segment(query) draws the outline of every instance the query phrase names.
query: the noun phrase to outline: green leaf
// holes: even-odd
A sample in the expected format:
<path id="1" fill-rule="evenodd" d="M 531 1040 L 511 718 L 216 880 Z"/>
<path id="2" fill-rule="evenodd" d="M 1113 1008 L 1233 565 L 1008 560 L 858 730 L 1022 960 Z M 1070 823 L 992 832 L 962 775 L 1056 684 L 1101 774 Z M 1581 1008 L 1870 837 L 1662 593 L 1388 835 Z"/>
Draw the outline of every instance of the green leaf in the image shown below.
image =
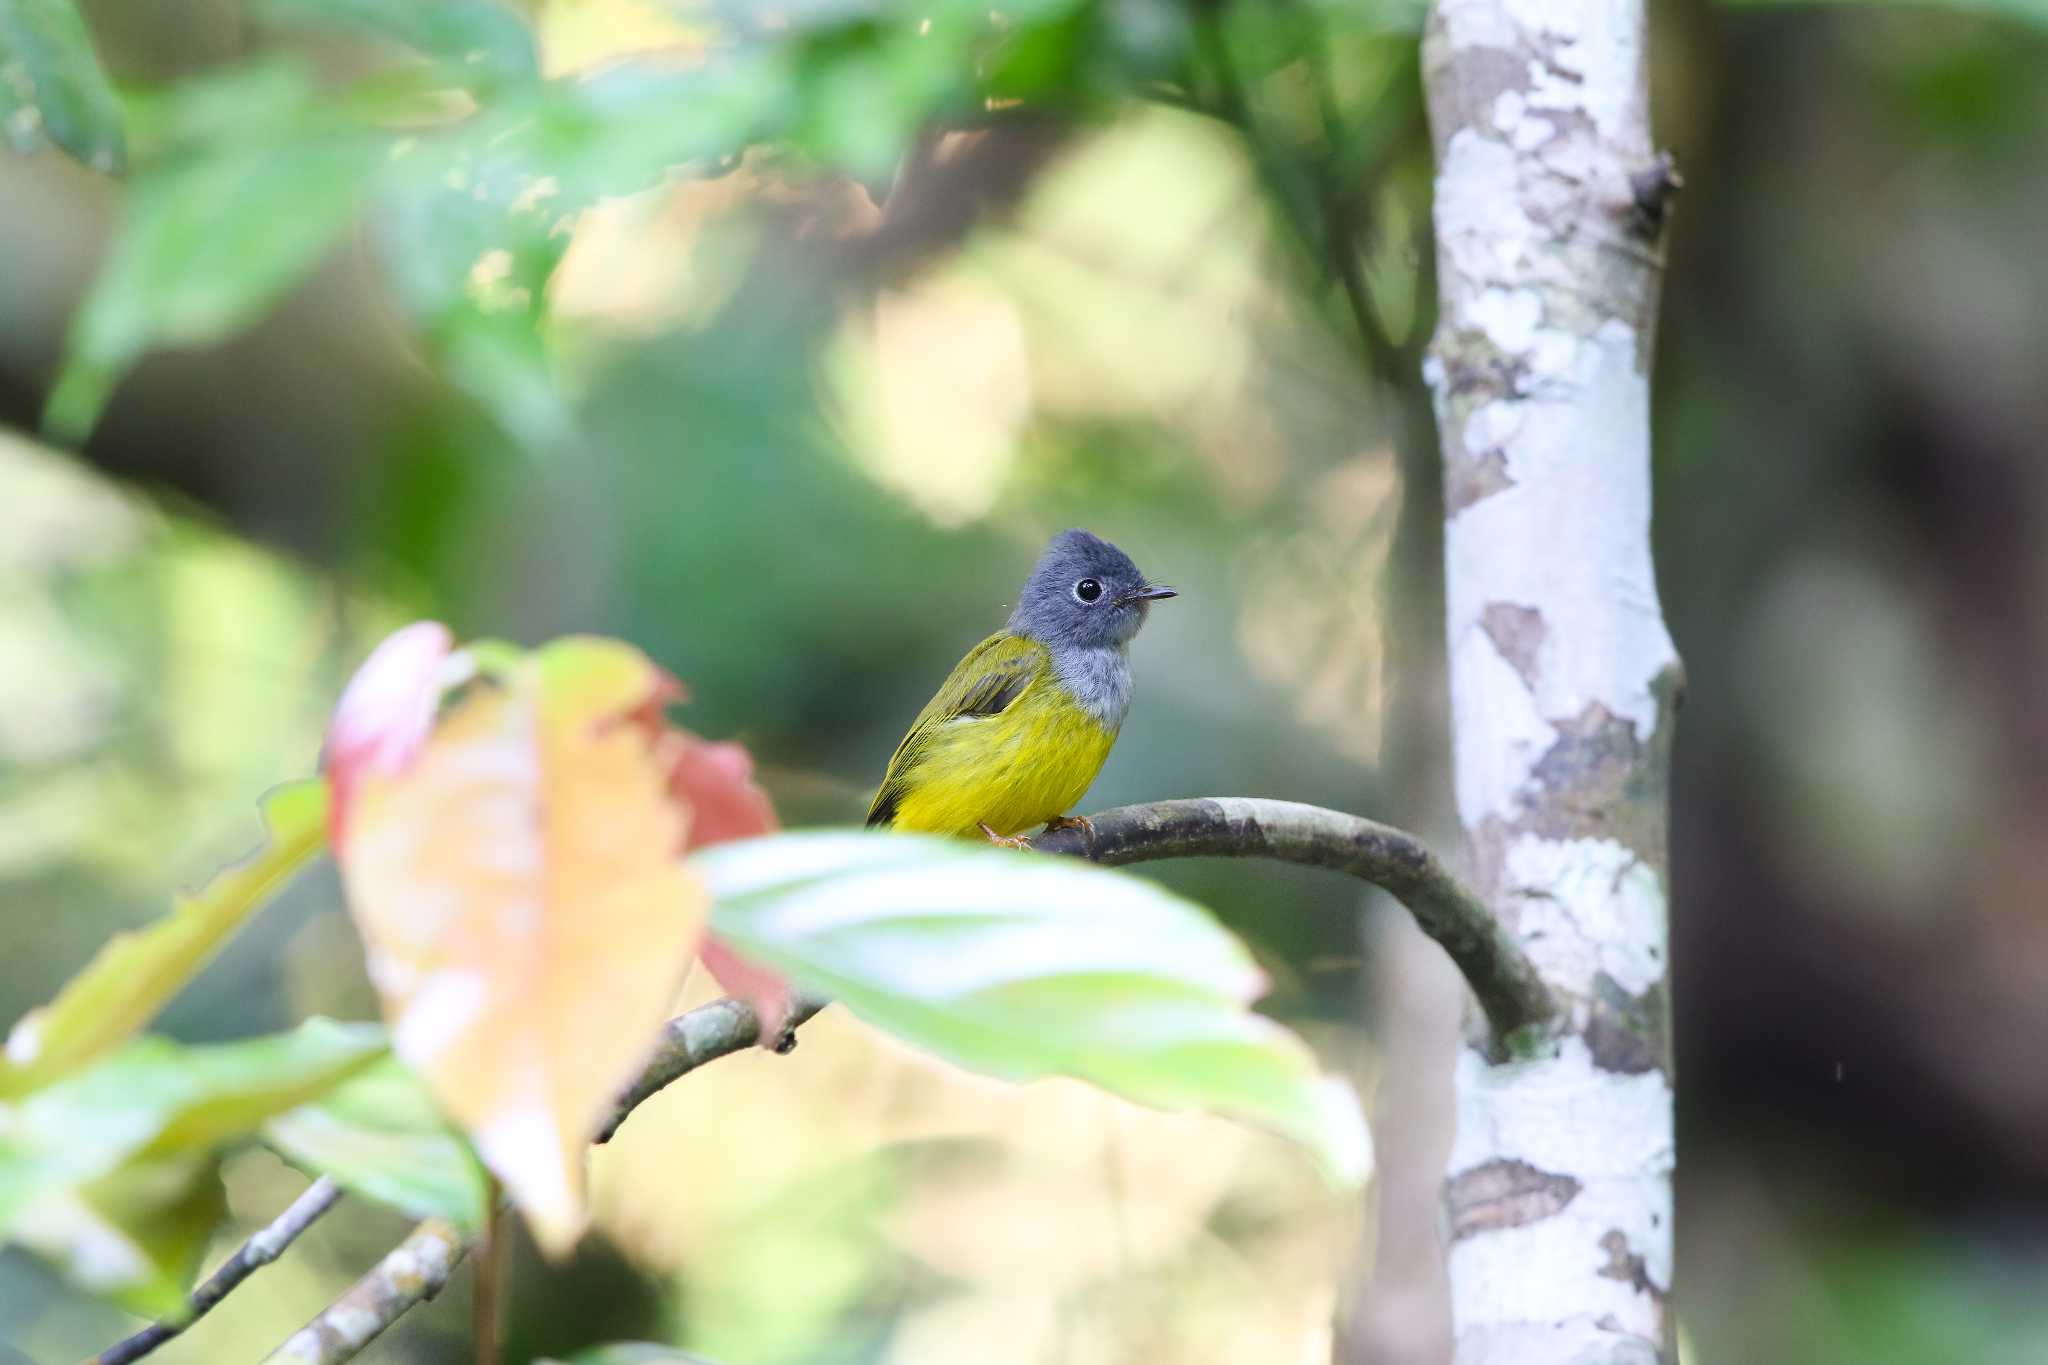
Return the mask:
<path id="1" fill-rule="evenodd" d="M 1025 855 L 920 835 L 813 831 L 718 845 L 690 860 L 713 890 L 715 929 L 739 951 L 843 1003 L 869 1022 L 967 1068 L 1019 1081 L 1055 1074 L 1080 1078 L 1141 1103 L 1163 1108 L 1210 1110 L 1255 1122 L 1302 1142 L 1339 1181 L 1361 1181 L 1370 1167 L 1370 1144 L 1356 1096 L 1343 1081 L 1320 1076 L 1310 1050 L 1285 1029 L 1247 1009 L 1266 981 L 1242 945 L 1197 906 L 1148 881 L 1076 861 Z"/>
<path id="2" fill-rule="evenodd" d="M 784 52 L 762 45 L 717 55 L 698 71 L 674 72 L 627 64 L 578 81 L 551 83 L 541 117 L 534 124 L 535 153 L 560 180 L 564 202 L 581 207 L 605 196 L 631 193 L 660 182 L 670 170 L 695 163 L 703 167 L 739 156 L 750 144 L 766 141 L 797 111 L 799 74 Z"/>
<path id="3" fill-rule="evenodd" d="M 551 369 L 544 327 L 547 283 L 570 242 L 557 194 L 528 146 L 536 102 L 514 99 L 489 117 L 472 121 L 454 135 L 411 147 L 395 163 L 374 224 L 381 256 L 400 302 L 417 323 L 452 382 L 485 405 L 508 433 L 538 452 L 556 449 L 569 437 L 573 420 Z"/>
<path id="4" fill-rule="evenodd" d="M 54 1190 L 25 1209 L 10 1231 L 14 1239 L 58 1266 L 79 1286 L 113 1300 L 132 1313 L 153 1318 L 181 1318 L 188 1309 L 188 1293 L 206 1248 L 227 1209 L 216 1159 L 209 1153 L 184 1153 L 135 1160 L 80 1188 Z"/>
<path id="5" fill-rule="evenodd" d="M 281 110 L 252 97 L 237 106 L 237 136 L 204 140 L 152 166 L 133 181 L 106 260 L 67 340 L 66 362 L 45 411 L 46 425 L 73 441 L 87 435 L 119 375 L 151 346 L 204 344 L 228 336 L 259 318 L 327 254 L 353 220 L 367 181 L 379 163 L 385 140 L 358 129 L 324 124 L 291 104 Z M 213 100 L 187 100 L 219 116 L 232 95 L 291 95 L 289 87 L 248 81 L 216 83 Z"/>
<path id="6" fill-rule="evenodd" d="M 289 1032 L 225 1044 L 185 1046 L 157 1036 L 140 1039 L 93 1066 L 0 1107 L 0 1230 L 27 1201 L 53 1187 L 78 1185 L 104 1175 L 132 1156 L 207 1149 L 254 1132 L 266 1119 L 314 1099 L 385 1053 L 381 1027 L 315 1018 Z"/>
<path id="7" fill-rule="evenodd" d="M 333 1178 L 347 1190 L 417 1217 L 440 1216 L 471 1232 L 482 1229 L 489 1199 L 487 1175 L 467 1143 L 443 1118 L 419 1077 L 396 1058 L 386 1057 L 316 1100 L 270 1120 L 262 1136 L 288 1160 L 301 1167 Z"/>
<path id="8" fill-rule="evenodd" d="M 109 173 L 122 170 L 126 154 L 120 107 L 95 56 L 88 32 L 72 0 L 0 0 L 0 128 L 17 151 L 33 151 L 44 136 L 92 168 Z"/>
<path id="9" fill-rule="evenodd" d="M 643 1342 L 621 1342 L 586 1349 L 565 1360 L 549 1358 L 538 1361 L 535 1365 L 717 1365 L 708 1358 L 685 1352 L 673 1347 Z"/>
<path id="10" fill-rule="evenodd" d="M 288 1033 L 227 1044 L 186 1047 L 161 1038 L 142 1038 L 97 1064 L 0 1108 L 0 1233 L 35 1248 L 91 1288 L 156 1313 L 176 1304 L 219 1211 L 215 1159 L 219 1147 L 253 1132 L 269 1118 L 309 1102 L 386 1054 L 381 1027 L 313 1019 Z"/>
<path id="11" fill-rule="evenodd" d="M 245 860 L 219 873 L 196 894 L 179 896 L 170 913 L 146 929 L 114 936 L 49 1005 L 28 1013 L 10 1032 L 0 1070 L 0 1099 L 20 1095 L 90 1063 L 126 1041 L 211 960 L 226 939 L 324 845 L 327 792 L 324 782 L 307 780 L 276 789 L 261 803 L 266 842 Z"/>
<path id="12" fill-rule="evenodd" d="M 474 88 L 537 81 L 540 73 L 539 57 L 529 28 L 516 13 L 490 0 L 303 0 L 270 0 L 261 7 L 268 17 L 347 28 L 409 47 L 430 59 L 456 82 Z"/>
<path id="13" fill-rule="evenodd" d="M 417 324 L 450 380 L 484 405 L 507 433 L 538 454 L 560 449 L 574 433 L 573 405 L 557 377 L 546 305 L 550 280 L 569 245 L 575 216 L 601 198 L 646 191 L 675 167 L 738 153 L 775 108 L 788 102 L 786 74 L 767 55 L 753 54 L 682 75 L 627 66 L 582 80 L 549 82 L 509 94 L 441 137 L 421 140 L 396 157 L 376 218 L 376 240 L 397 297 Z"/>
<path id="14" fill-rule="evenodd" d="M 317 117 L 322 91 L 316 71 L 305 61 L 290 54 L 277 54 L 218 68 L 169 86 L 138 89 L 123 98 L 130 135 L 138 160 L 161 160 L 178 151 L 194 151 L 213 143 L 247 144 L 271 141 Z"/>

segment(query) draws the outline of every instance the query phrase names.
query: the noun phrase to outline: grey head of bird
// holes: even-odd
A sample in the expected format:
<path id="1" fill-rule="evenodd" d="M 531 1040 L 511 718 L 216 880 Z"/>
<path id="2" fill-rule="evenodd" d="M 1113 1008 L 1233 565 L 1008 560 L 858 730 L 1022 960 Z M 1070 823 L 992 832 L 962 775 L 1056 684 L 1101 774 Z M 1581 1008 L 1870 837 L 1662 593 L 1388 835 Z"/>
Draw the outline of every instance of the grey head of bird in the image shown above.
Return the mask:
<path id="1" fill-rule="evenodd" d="M 1104 648 L 1125 646 L 1144 624 L 1151 603 L 1178 595 L 1173 588 L 1149 583 L 1131 559 L 1116 546 L 1082 529 L 1067 529 L 1052 538 L 1023 587 L 1007 628 L 1052 647 Z"/>

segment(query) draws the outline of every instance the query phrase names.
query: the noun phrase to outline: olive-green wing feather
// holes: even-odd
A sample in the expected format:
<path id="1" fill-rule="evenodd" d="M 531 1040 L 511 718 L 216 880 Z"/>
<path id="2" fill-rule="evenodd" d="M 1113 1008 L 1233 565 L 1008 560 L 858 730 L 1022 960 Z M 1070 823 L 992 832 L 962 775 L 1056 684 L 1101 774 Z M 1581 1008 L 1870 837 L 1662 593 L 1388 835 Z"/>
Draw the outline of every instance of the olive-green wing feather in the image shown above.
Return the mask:
<path id="1" fill-rule="evenodd" d="M 890 825 L 921 753 L 942 727 L 958 719 L 997 715 L 1016 701 L 1040 672 L 1047 651 L 1040 642 L 999 631 L 984 640 L 966 655 L 923 709 L 896 750 L 865 821 L 869 827 Z"/>

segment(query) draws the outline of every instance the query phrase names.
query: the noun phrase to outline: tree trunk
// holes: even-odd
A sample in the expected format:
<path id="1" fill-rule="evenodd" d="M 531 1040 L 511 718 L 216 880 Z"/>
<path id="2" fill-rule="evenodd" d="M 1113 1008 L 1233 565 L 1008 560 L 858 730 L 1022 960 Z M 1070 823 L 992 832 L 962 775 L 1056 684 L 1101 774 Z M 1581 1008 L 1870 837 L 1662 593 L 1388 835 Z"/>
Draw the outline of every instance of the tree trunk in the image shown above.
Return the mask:
<path id="1" fill-rule="evenodd" d="M 1642 0 L 1435 0 L 1425 41 L 1425 75 L 1438 168 L 1434 201 L 1441 318 L 1426 371 L 1436 403 L 1444 459 L 1446 596 L 1456 795 L 1479 889 L 1537 962 L 1567 1013 L 1556 1036 L 1516 1040 L 1512 1057 L 1469 1044 L 1456 1067 L 1457 1125 L 1445 1192 L 1452 1307 L 1458 1365 L 1671 1365 L 1673 1107 L 1667 994 L 1667 774 L 1679 666 L 1659 608 L 1650 552 L 1649 367 L 1660 266 L 1656 243 L 1675 176 L 1654 152 L 1648 127 L 1646 22 Z"/>

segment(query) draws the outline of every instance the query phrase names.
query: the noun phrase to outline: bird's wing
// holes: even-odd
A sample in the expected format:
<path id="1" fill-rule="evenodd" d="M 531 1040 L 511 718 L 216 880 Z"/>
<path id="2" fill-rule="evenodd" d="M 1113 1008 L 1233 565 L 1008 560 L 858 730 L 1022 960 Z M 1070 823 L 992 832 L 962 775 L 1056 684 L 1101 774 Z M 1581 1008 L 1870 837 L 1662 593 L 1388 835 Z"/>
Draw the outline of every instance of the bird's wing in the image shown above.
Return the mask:
<path id="1" fill-rule="evenodd" d="M 1043 666 L 1047 648 L 1037 641 L 1000 631 L 983 640 L 963 658 L 921 712 L 895 752 L 865 821 L 869 827 L 890 825 L 922 752 L 943 727 L 963 719 L 999 715 L 1023 694 Z"/>

